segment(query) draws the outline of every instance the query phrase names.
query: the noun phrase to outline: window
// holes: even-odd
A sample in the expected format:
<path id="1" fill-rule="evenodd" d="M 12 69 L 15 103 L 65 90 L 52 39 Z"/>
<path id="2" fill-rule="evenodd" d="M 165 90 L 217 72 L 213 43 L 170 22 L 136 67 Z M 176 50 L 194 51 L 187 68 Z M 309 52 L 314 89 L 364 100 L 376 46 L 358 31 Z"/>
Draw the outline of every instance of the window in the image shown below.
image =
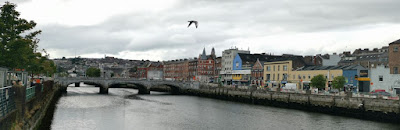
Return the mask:
<path id="1" fill-rule="evenodd" d="M 273 74 L 273 80 L 275 80 L 275 74 Z"/>
<path id="2" fill-rule="evenodd" d="M 298 79 L 301 79 L 301 77 L 302 76 L 298 75 Z"/>
<path id="3" fill-rule="evenodd" d="M 311 79 L 311 75 L 308 75 L 308 79 Z"/>
<path id="4" fill-rule="evenodd" d="M 287 71 L 287 65 L 283 65 L 283 70 L 286 71 Z"/>
<path id="5" fill-rule="evenodd" d="M 271 71 L 271 66 L 267 66 L 267 71 Z"/>
<path id="6" fill-rule="evenodd" d="M 277 80 L 279 80 L 280 76 L 281 75 L 277 74 Z"/>
<path id="7" fill-rule="evenodd" d="M 306 78 L 304 74 L 303 77 L 304 80 Z"/>
<path id="8" fill-rule="evenodd" d="M 278 65 L 278 71 L 280 71 L 280 65 Z"/>
<path id="9" fill-rule="evenodd" d="M 393 74 L 398 74 L 398 67 L 394 67 L 394 71 Z"/>
<path id="10" fill-rule="evenodd" d="M 398 48 L 399 47 L 395 46 L 393 51 L 396 52 L 398 52 Z"/>
<path id="11" fill-rule="evenodd" d="M 273 71 L 275 71 L 275 64 L 273 67 Z"/>
<path id="12" fill-rule="evenodd" d="M 379 77 L 379 81 L 383 81 L 383 76 L 381 74 Z"/>

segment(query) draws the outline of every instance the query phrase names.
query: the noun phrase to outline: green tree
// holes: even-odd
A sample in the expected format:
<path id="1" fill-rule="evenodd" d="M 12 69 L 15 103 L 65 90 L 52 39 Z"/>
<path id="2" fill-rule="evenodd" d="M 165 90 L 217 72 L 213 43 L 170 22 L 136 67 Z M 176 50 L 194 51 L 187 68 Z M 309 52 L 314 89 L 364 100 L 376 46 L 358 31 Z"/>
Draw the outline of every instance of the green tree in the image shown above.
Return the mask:
<path id="1" fill-rule="evenodd" d="M 92 67 L 91 67 L 87 69 L 86 72 L 86 76 L 91 77 L 100 77 L 101 71 L 100 73 L 100 69 Z"/>
<path id="2" fill-rule="evenodd" d="M 333 87 L 337 89 L 343 88 L 346 82 L 345 77 L 343 76 L 337 76 L 337 78 L 336 76 L 332 82 Z"/>
<path id="3" fill-rule="evenodd" d="M 326 81 L 327 81 L 325 77 L 326 76 L 319 74 L 321 75 L 318 75 L 312 78 L 311 81 L 311 86 L 316 87 L 320 89 L 326 88 L 325 87 Z"/>
<path id="4" fill-rule="evenodd" d="M 28 21 L 19 17 L 19 12 L 15 10 L 16 6 L 14 3 L 6 2 L 0 9 L 0 66 L 6 67 L 12 69 L 26 69 L 29 73 L 34 74 L 47 74 L 47 76 L 51 76 L 55 72 L 56 68 L 54 62 L 48 59 L 49 56 L 43 48 L 43 52 L 45 53 L 44 57 L 40 52 L 37 52 L 37 50 L 39 39 L 35 37 L 42 32 L 39 30 L 35 31 L 31 30 L 37 25 L 34 21 Z"/>
<path id="5" fill-rule="evenodd" d="M 40 40 L 35 37 L 42 32 L 40 30 L 36 31 L 31 31 L 37 24 L 33 21 L 28 21 L 19 17 L 19 12 L 15 10 L 16 6 L 15 4 L 9 2 L 5 2 L 5 3 L 0 9 L 0 60 L 0 66 L 4 66 L 10 68 L 28 68 L 31 62 L 30 63 L 31 58 L 36 58 L 35 52 L 37 48 L 37 44 Z"/>

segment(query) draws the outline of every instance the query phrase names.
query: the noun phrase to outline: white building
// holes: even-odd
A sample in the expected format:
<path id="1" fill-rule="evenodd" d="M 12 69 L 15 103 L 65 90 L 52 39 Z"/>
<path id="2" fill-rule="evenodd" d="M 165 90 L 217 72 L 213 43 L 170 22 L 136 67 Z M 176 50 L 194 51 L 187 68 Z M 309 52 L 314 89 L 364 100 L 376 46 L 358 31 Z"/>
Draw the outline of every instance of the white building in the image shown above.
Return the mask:
<path id="1" fill-rule="evenodd" d="M 147 73 L 147 79 L 152 80 L 162 80 L 163 78 L 163 71 L 161 70 L 149 70 Z"/>
<path id="2" fill-rule="evenodd" d="M 390 74 L 390 68 L 386 67 L 382 65 L 380 65 L 375 68 L 371 68 L 370 72 L 371 86 L 371 91 L 377 89 L 383 89 L 387 92 L 391 92 L 391 90 L 396 91 L 396 94 L 400 94 L 400 75 L 396 74 Z"/>
<path id="3" fill-rule="evenodd" d="M 232 82 L 232 75 L 233 61 L 235 57 L 238 53 L 241 53 L 250 54 L 250 51 L 248 50 L 238 50 L 238 48 L 231 48 L 233 49 L 228 49 L 223 51 L 222 54 L 221 66 L 222 68 L 220 72 L 221 77 L 221 81 L 226 85 L 230 85 Z"/>
<path id="4" fill-rule="evenodd" d="M 322 66 L 337 66 L 339 62 L 341 59 L 341 57 L 335 53 L 332 54 L 334 55 L 328 55 L 328 57 L 324 57 L 320 55 L 319 55 L 322 60 Z"/>

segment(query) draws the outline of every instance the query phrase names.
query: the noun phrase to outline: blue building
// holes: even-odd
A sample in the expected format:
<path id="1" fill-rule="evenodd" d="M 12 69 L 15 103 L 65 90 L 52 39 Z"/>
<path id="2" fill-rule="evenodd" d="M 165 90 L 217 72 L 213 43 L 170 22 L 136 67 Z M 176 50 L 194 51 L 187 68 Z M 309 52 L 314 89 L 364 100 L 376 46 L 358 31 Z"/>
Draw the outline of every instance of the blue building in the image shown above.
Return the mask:
<path id="1" fill-rule="evenodd" d="M 273 61 L 285 59 L 293 57 L 292 55 L 284 56 L 280 56 L 261 54 L 249 54 L 237 53 L 233 60 L 232 73 L 232 80 L 234 84 L 243 85 L 249 86 L 251 83 L 251 79 L 253 75 L 251 73 L 252 69 L 254 65 L 257 61 L 264 62 L 269 61 Z"/>
<path id="2" fill-rule="evenodd" d="M 360 65 L 348 65 L 350 66 L 343 67 L 343 76 L 346 78 L 346 82 L 345 87 L 349 88 L 347 89 L 351 89 L 354 91 L 356 91 L 358 87 L 358 91 L 361 92 L 369 92 L 370 90 L 370 79 L 368 73 L 368 69 L 367 69 Z"/>
<path id="3" fill-rule="evenodd" d="M 240 54 L 240 53 L 236 55 L 233 61 L 233 65 L 232 70 L 242 70 L 242 60 L 239 54 Z"/>

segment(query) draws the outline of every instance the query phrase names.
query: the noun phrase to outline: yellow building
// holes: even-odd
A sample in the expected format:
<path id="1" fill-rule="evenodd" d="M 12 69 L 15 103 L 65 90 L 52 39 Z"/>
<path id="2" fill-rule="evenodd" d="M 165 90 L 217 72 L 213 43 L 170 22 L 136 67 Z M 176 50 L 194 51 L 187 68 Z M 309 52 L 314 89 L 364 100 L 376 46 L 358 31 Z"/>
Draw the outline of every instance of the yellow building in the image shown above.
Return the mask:
<path id="1" fill-rule="evenodd" d="M 264 84 L 267 86 L 271 87 L 271 86 L 275 87 L 277 86 L 281 86 L 281 84 L 287 83 L 289 77 L 287 76 L 291 74 L 293 66 L 293 61 L 291 60 L 286 60 L 288 61 L 284 61 L 266 62 L 264 64 Z"/>
<path id="2" fill-rule="evenodd" d="M 326 90 L 329 86 L 329 81 L 333 81 L 334 77 L 341 76 L 343 75 L 343 66 L 315 66 L 305 67 L 304 69 L 304 64 L 299 63 L 299 61 L 287 60 L 285 61 L 265 62 L 264 65 L 264 84 L 269 87 L 279 87 L 283 86 L 288 83 L 293 83 L 297 84 L 297 89 L 305 89 L 310 88 L 310 83 L 312 78 L 315 76 L 320 74 L 325 76 L 327 80 L 326 86 Z"/>
<path id="3" fill-rule="evenodd" d="M 325 77 L 327 80 L 326 87 L 326 91 L 329 87 L 329 81 L 331 81 L 335 78 L 333 77 L 342 76 L 343 72 L 344 71 L 340 68 L 336 68 L 333 66 L 332 65 L 330 69 L 328 65 L 327 67 L 326 65 L 327 69 L 324 69 L 325 66 L 320 66 L 322 67 L 317 67 L 314 69 L 312 69 L 312 67 L 305 68 L 301 70 L 295 71 L 293 71 L 289 77 L 289 82 L 293 83 L 297 83 L 298 89 L 305 89 L 310 88 L 310 83 L 312 78 L 320 74 L 325 76 Z"/>

